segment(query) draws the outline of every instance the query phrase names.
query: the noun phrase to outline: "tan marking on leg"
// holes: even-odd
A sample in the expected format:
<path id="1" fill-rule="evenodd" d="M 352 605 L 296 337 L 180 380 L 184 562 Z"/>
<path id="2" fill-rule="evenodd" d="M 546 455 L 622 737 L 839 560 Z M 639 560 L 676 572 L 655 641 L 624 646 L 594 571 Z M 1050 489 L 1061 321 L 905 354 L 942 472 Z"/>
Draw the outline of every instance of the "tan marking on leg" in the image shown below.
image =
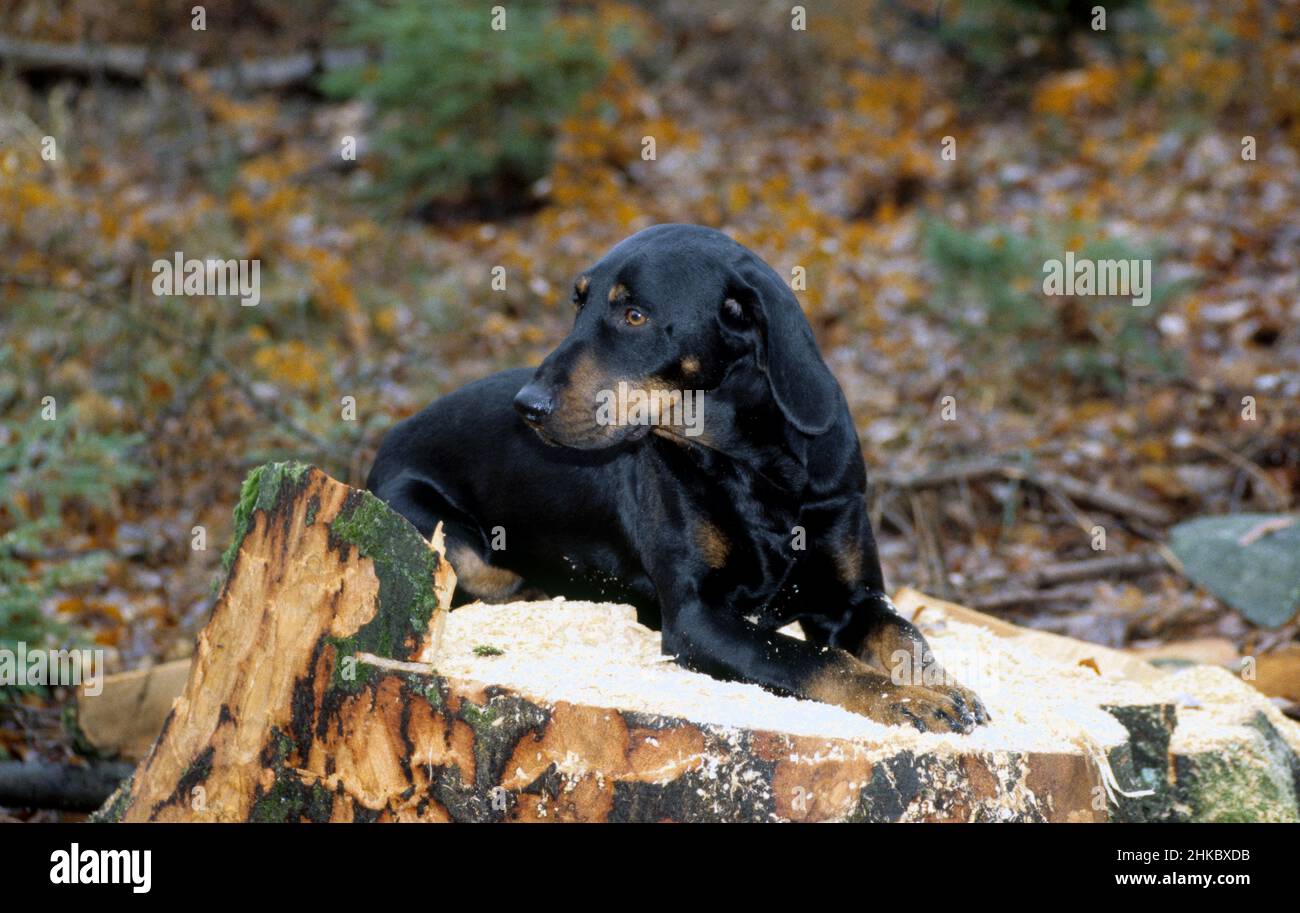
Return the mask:
<path id="1" fill-rule="evenodd" d="M 884 621 L 869 633 L 859 648 L 858 659 L 884 670 L 892 681 L 901 681 L 912 687 L 926 690 L 956 701 L 956 709 L 948 712 L 953 718 L 975 723 L 988 721 L 989 714 L 977 695 L 950 675 L 938 661 L 924 635 L 901 619 L 897 622 Z"/>
<path id="2" fill-rule="evenodd" d="M 812 676 L 804 685 L 802 693 L 814 700 L 843 707 L 860 713 L 865 711 L 857 709 L 863 702 L 884 692 L 890 684 L 884 676 L 855 662 L 846 654 L 837 664 Z"/>
<path id="3" fill-rule="evenodd" d="M 716 525 L 708 521 L 701 521 L 696 525 L 694 533 L 695 541 L 706 563 L 711 568 L 718 569 L 724 566 L 730 551 L 730 542 Z"/>
<path id="4" fill-rule="evenodd" d="M 855 539 L 849 539 L 841 543 L 834 551 L 833 555 L 838 577 L 846 586 L 852 586 L 858 582 L 860 578 L 862 559 L 862 553 L 858 543 Z"/>
<path id="5" fill-rule="evenodd" d="M 456 573 L 458 585 L 467 592 L 485 602 L 500 602 L 517 594 L 523 581 L 519 575 L 506 569 L 492 566 L 486 563 L 475 550 L 462 546 L 451 548 L 448 557 Z"/>
<path id="6" fill-rule="evenodd" d="M 913 633 L 906 625 L 886 620 L 875 626 L 862 641 L 857 656 L 860 661 L 887 670 L 901 659 L 895 655 L 901 652 L 907 655 L 906 663 L 914 664 L 915 657 L 920 656 L 923 664 L 929 656 L 929 665 L 934 662 L 931 648 L 919 632 Z M 923 670 L 917 670 L 919 676 Z"/>
<path id="7" fill-rule="evenodd" d="M 920 687 L 896 684 L 885 674 L 866 667 L 845 654 L 842 661 L 810 677 L 802 690 L 809 698 L 839 706 L 882 723 L 907 726 L 926 731 L 949 731 L 968 732 L 976 722 L 951 695 Z"/>

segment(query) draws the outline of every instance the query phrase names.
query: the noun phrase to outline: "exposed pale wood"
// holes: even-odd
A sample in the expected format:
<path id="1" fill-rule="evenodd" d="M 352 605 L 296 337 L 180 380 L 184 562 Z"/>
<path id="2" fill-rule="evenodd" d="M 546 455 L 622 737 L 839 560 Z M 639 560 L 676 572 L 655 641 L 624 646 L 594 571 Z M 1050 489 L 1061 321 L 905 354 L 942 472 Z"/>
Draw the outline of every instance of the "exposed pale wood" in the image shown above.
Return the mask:
<path id="1" fill-rule="evenodd" d="M 173 701 L 181 692 L 189 675 L 190 659 L 183 659 L 140 670 L 134 670 L 105 678 L 99 695 L 87 695 L 83 687 L 77 699 L 76 721 L 82 738 L 103 756 L 120 756 L 136 762 L 145 756 L 158 734 L 161 722 L 170 711 Z"/>
<path id="2" fill-rule="evenodd" d="M 1063 666 L 1076 666 L 1081 660 L 1090 659 L 1099 662 L 1105 671 L 1117 677 L 1137 682 L 1154 681 L 1162 677 L 1162 673 L 1150 664 L 1125 652 L 1043 631 L 1034 630 L 1016 625 L 967 607 L 935 598 L 912 588 L 904 587 L 894 595 L 894 601 L 900 612 L 914 620 L 920 619 L 926 611 L 937 610 L 950 618 L 985 628 L 1003 637 L 1032 644 L 1035 651 L 1058 660 Z"/>

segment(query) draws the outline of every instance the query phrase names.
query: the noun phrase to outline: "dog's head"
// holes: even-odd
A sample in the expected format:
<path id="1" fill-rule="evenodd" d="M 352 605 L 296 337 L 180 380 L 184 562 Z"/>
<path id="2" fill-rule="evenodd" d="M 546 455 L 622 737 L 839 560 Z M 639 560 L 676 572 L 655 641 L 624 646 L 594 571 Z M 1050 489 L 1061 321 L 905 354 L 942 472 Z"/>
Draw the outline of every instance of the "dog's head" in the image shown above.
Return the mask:
<path id="1" fill-rule="evenodd" d="M 837 383 L 822 360 L 810 328 L 792 292 L 775 271 L 746 248 L 717 231 L 699 226 L 670 224 L 648 228 L 624 240 L 576 280 L 573 299 L 577 312 L 572 332 L 542 363 L 513 402 L 525 421 L 548 443 L 589 450 L 638 439 L 658 425 L 669 426 L 674 434 L 692 437 L 692 419 L 708 424 L 698 398 L 717 388 L 733 369 L 743 364 L 761 372 L 771 397 L 788 422 L 805 435 L 821 434 L 833 423 L 840 400 Z"/>

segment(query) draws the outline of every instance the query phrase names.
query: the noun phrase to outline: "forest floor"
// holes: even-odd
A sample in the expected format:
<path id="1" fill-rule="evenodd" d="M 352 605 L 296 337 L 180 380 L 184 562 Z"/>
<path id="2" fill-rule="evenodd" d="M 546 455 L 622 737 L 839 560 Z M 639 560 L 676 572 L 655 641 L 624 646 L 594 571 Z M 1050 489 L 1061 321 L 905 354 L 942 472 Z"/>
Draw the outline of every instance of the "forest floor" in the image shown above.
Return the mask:
<path id="1" fill-rule="evenodd" d="M 886 579 L 995 611 L 1011 621 L 1123 648 L 1194 640 L 1215 659 L 1291 648 L 1297 628 L 1259 629 L 1163 562 L 1169 526 L 1190 517 L 1241 511 L 1293 511 L 1300 488 L 1300 157 L 1294 126 L 1231 92 L 1265 65 L 1243 58 L 1228 72 L 1194 53 L 1199 27 L 1158 2 L 1172 46 L 1140 92 L 1124 59 L 1084 56 L 1069 69 L 1036 71 L 993 97 L 940 42 L 883 17 L 839 35 L 810 62 L 762 59 L 728 72 L 728 55 L 760 53 L 749 23 L 697 13 L 713 40 L 679 46 L 665 62 L 616 61 L 601 85 L 561 127 L 540 207 L 502 219 L 425 222 L 382 212 L 366 195 L 367 109 L 302 93 L 224 94 L 195 77 L 144 83 L 4 77 L 0 92 L 1 446 L 21 443 L 25 418 L 47 393 L 70 404 L 86 429 L 135 435 L 127 454 L 141 475 L 93 506 L 70 499 L 42 561 L 94 550 L 107 560 L 97 580 L 51 591 L 42 611 L 107 650 L 115 670 L 188 655 L 209 611 L 242 477 L 265 459 L 295 457 L 359 486 L 385 429 L 438 395 L 500 368 L 537 363 L 567 332 L 572 279 L 622 237 L 659 221 L 699 222 L 726 230 L 786 275 L 805 270 L 804 307 L 861 431 Z M 1153 260 L 1157 294 L 1145 309 L 1121 299 L 1042 298 L 1043 260 L 1086 249 Z M 261 259 L 261 303 L 243 309 L 232 299 L 162 299 L 150 293 L 148 264 L 177 252 Z M 1032 575 L 1055 562 L 1150 555 L 1142 566 L 1051 586 Z M 48 718 L 0 727 L 0 746 L 17 755 L 59 753 Z M 338 159 L 342 135 L 360 137 L 361 166 Z M 56 163 L 39 159 L 39 136 L 60 137 Z M 505 266 L 506 289 L 492 288 L 492 267 Z M 340 417 L 347 396 L 356 397 L 356 421 Z M 644 136 L 655 137 L 655 160 L 642 158 Z M 1255 158 L 1242 158 L 1244 136 L 1255 138 Z M 1008 589 L 1033 594 L 999 605 Z"/>

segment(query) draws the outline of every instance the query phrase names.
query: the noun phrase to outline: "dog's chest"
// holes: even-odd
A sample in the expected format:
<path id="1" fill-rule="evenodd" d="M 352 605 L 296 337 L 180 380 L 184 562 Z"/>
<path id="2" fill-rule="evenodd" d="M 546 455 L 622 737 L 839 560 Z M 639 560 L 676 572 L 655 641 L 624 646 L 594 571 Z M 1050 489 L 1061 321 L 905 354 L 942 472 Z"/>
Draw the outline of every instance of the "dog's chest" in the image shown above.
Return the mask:
<path id="1" fill-rule="evenodd" d="M 747 614 L 768 612 L 778 601 L 779 595 L 792 579 L 801 554 L 807 545 L 806 533 L 800 525 L 797 501 L 787 493 L 775 492 L 765 486 L 748 484 L 724 489 L 724 498 L 714 504 L 711 522 L 716 524 L 726 545 L 725 562 L 719 562 L 718 573 L 719 586 L 727 588 L 727 602 Z"/>
<path id="2" fill-rule="evenodd" d="M 725 455 L 698 448 L 680 449 L 668 444 L 660 459 L 642 466 L 641 512 L 656 519 L 655 527 L 696 551 L 697 563 L 709 567 L 702 582 L 710 602 L 726 604 L 747 614 L 761 610 L 774 601 L 806 543 L 806 535 L 800 524 L 801 497 L 781 482 L 789 481 L 784 473 L 760 471 Z"/>

